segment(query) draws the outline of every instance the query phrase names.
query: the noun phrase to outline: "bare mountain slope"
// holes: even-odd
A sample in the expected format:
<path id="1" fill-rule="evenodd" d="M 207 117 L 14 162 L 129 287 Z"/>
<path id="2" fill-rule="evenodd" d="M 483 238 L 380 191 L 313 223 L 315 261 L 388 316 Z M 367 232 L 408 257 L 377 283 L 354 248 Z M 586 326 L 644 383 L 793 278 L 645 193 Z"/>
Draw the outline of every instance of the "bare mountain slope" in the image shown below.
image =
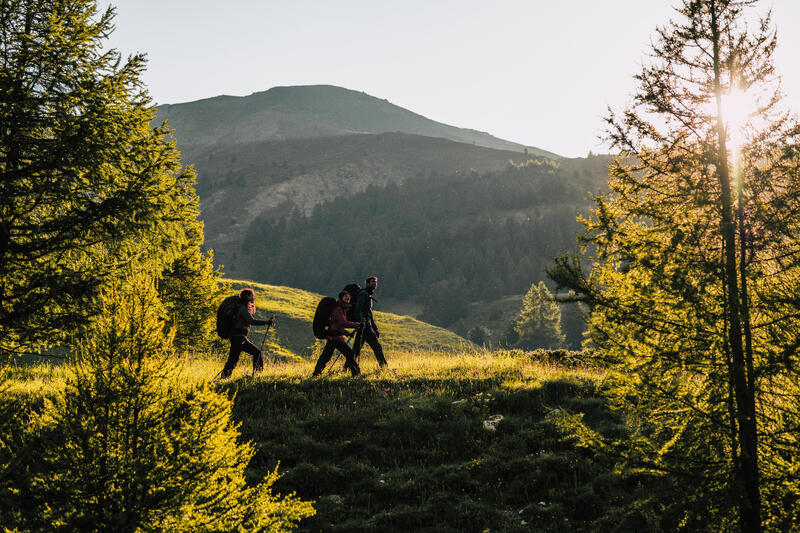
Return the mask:
<path id="1" fill-rule="evenodd" d="M 458 142 L 498 149 L 529 153 L 553 158 L 560 157 L 553 153 L 496 138 L 486 133 L 442 124 L 365 93 L 328 85 L 277 87 L 244 97 L 222 96 L 186 103 L 158 106 L 158 120 L 167 119 L 176 130 L 180 148 L 192 145 L 208 146 L 219 144 L 310 138 L 359 133 L 378 133 L 399 132 L 447 139 Z"/>
<path id="2" fill-rule="evenodd" d="M 235 252 L 242 250 L 244 234 L 257 217 L 276 219 L 294 212 L 310 214 L 316 206 L 339 197 L 360 193 L 371 187 L 383 187 L 390 183 L 400 184 L 410 179 L 440 175 L 463 174 L 501 169 L 511 161 L 519 164 L 533 157 L 517 152 L 496 150 L 442 139 L 395 133 L 372 135 L 351 135 L 282 141 L 268 141 L 207 147 L 191 146 L 183 150 L 185 161 L 195 163 L 198 170 L 198 184 L 207 245 L 215 250 L 217 263 L 226 265 L 227 274 L 243 277 L 251 276 L 247 265 L 235 260 Z"/>

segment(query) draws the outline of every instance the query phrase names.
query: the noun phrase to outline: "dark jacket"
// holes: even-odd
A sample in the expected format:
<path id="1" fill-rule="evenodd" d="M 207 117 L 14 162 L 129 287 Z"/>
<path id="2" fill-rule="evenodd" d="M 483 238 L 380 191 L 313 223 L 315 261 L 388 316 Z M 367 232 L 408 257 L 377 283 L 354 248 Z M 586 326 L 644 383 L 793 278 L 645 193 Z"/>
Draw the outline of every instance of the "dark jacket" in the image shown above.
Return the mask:
<path id="1" fill-rule="evenodd" d="M 361 290 L 356 298 L 353 315 L 355 320 L 360 323 L 363 320 L 375 331 L 377 332 L 377 327 L 374 320 L 372 311 L 373 301 L 371 294 L 372 294 L 367 287 Z"/>
<path id="2" fill-rule="evenodd" d="M 340 305 L 337 305 L 334 309 L 331 316 L 329 330 L 330 335 L 326 337 L 329 340 L 338 340 L 345 343 L 344 334 L 344 330 L 347 328 L 357 328 L 361 323 L 347 320 L 344 308 Z"/>
<path id="3" fill-rule="evenodd" d="M 241 303 L 236 315 L 236 319 L 230 335 L 247 335 L 251 325 L 265 325 L 268 320 L 259 320 L 249 313 L 247 303 Z"/>

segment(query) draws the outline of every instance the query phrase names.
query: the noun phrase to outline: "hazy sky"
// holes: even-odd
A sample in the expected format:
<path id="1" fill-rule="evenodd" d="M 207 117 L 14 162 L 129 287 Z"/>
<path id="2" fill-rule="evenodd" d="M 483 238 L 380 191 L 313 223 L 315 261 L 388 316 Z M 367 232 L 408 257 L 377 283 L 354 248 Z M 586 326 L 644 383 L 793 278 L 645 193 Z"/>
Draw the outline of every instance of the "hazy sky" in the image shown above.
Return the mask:
<path id="1" fill-rule="evenodd" d="M 635 87 L 631 76 L 638 71 L 655 28 L 669 19 L 678 0 L 452 0 L 260 0 L 120 0 L 115 3 L 118 13 L 111 45 L 123 53 L 146 52 L 150 62 L 144 78 L 156 103 L 179 103 L 223 94 L 243 96 L 276 86 L 328 84 L 366 92 L 442 123 L 485 131 L 498 137 L 568 156 L 585 156 L 588 151 L 604 151 L 598 140 L 606 107 L 622 108 Z M 775 59 L 791 106 L 800 113 L 800 76 L 797 57 L 800 47 L 800 0 L 763 0 L 761 12 L 772 7 L 781 42 Z"/>

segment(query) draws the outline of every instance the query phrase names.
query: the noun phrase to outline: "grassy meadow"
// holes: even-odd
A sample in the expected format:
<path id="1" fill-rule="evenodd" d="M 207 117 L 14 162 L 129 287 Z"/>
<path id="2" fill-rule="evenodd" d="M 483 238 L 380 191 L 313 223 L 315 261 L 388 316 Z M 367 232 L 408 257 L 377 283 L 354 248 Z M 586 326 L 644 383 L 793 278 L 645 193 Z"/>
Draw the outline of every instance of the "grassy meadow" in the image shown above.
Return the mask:
<path id="1" fill-rule="evenodd" d="M 248 281 L 230 280 L 231 295 L 245 287 L 252 287 L 256 292 L 257 318 L 264 319 L 274 315 L 277 324 L 263 337 L 264 327 L 252 327 L 250 338 L 259 346 L 264 341 L 265 357 L 277 360 L 299 360 L 311 357 L 320 350 L 323 343 L 314 341 L 311 325 L 315 309 L 322 295 L 290 287 L 270 285 Z M 431 350 L 453 352 L 475 349 L 474 344 L 450 331 L 409 317 L 380 311 L 377 303 L 375 317 L 381 333 L 381 341 L 385 350 Z M 219 351 L 227 351 L 227 343 L 221 343 Z"/>
<path id="2" fill-rule="evenodd" d="M 626 497 L 622 481 L 613 471 L 613 461 L 579 445 L 558 423 L 567 413 L 580 416 L 594 429 L 608 435 L 623 432 L 619 416 L 607 408 L 600 389 L 601 372 L 581 365 L 581 352 L 453 352 L 387 350 L 390 371 L 380 371 L 368 348 L 362 354 L 363 376 L 354 379 L 342 370 L 341 359 L 320 378 L 310 379 L 313 360 L 293 359 L 273 362 L 257 376 L 250 376 L 248 361 L 241 362 L 231 379 L 216 382 L 216 387 L 234 399 L 233 415 L 245 440 L 253 442 L 257 451 L 247 470 L 251 480 L 259 480 L 279 463 L 280 479 L 274 487 L 283 494 L 294 492 L 304 500 L 313 500 L 317 515 L 300 522 L 300 531 L 540 531 L 544 532 L 596 530 L 603 527 L 609 507 Z M 63 383 L 65 370 L 51 361 L 17 365 L 12 371 L 11 392 L 33 399 L 51 393 Z M 194 356 L 186 360 L 186 382 L 211 380 L 222 365 L 221 357 Z M 636 524 L 613 523 L 624 530 L 642 530 Z"/>

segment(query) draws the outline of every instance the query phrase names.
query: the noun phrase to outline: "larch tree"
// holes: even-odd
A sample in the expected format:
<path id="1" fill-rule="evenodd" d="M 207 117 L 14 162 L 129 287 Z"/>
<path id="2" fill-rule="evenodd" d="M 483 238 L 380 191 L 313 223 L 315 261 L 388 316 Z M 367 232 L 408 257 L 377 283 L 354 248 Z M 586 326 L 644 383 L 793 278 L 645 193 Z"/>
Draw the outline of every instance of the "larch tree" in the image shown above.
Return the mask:
<path id="1" fill-rule="evenodd" d="M 108 531 L 123 532 L 160 531 L 256 531 L 285 532 L 292 530 L 301 518 L 314 514 L 311 504 L 295 497 L 274 495 L 271 488 L 278 475 L 276 470 L 254 485 L 246 481 L 246 470 L 256 450 L 252 444 L 241 442 L 237 424 L 232 420 L 232 400 L 205 381 L 187 378 L 185 365 L 177 363 L 171 336 L 163 334 L 163 307 L 152 279 L 136 273 L 111 283 L 102 293 L 102 311 L 91 327 L 79 334 L 68 368 L 66 383 L 26 425 L 19 426 L 24 437 L 0 442 L 0 460 L 8 457 L 12 491 L 0 476 L 0 517 L 5 527 L 21 531 Z"/>
<path id="2" fill-rule="evenodd" d="M 126 265 L 136 264 L 166 281 L 176 269 L 175 260 L 183 260 L 194 269 L 197 281 L 219 277 L 204 256 L 187 261 L 199 252 L 203 228 L 196 219 L 198 210 L 194 170 L 180 164 L 180 155 L 166 126 L 150 127 L 156 113 L 140 78 L 146 62 L 142 55 L 134 55 L 123 61 L 117 51 L 104 49 L 104 41 L 113 29 L 113 8 L 101 12 L 94 0 L 0 0 L 0 350 L 9 354 L 63 341 L 97 312 L 99 290 Z M 201 282 L 196 291 L 200 299 L 205 291 Z M 192 301 L 193 292 L 180 297 Z"/>
<path id="3" fill-rule="evenodd" d="M 549 275 L 590 307 L 590 341 L 608 366 L 615 400 L 627 410 L 633 432 L 626 458 L 631 470 L 670 478 L 676 488 L 669 503 L 661 502 L 662 528 L 690 530 L 740 529 L 744 531 L 783 530 L 795 521 L 799 510 L 797 366 L 800 334 L 800 130 L 792 116 L 781 107 L 780 85 L 771 58 L 778 39 L 769 16 L 753 17 L 756 0 L 683 0 L 675 20 L 659 29 L 648 62 L 636 77 L 637 89 L 630 109 L 608 117 L 608 138 L 621 155 L 611 167 L 609 194 L 597 197 L 593 215 L 585 220 L 584 255 L 594 263 L 586 275 L 578 257 L 560 257 Z"/>

